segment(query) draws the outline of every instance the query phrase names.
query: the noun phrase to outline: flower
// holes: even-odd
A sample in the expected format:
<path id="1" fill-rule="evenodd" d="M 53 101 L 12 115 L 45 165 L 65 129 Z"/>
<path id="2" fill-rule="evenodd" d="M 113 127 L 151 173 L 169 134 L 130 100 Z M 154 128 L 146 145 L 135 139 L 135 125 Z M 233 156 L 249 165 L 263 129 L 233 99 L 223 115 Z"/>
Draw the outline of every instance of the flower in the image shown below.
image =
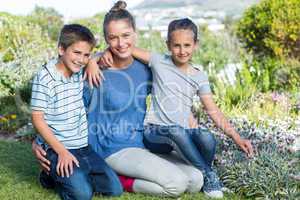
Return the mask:
<path id="1" fill-rule="evenodd" d="M 0 119 L 0 122 L 8 122 L 8 119 L 7 118 L 2 116 Z"/>
<path id="2" fill-rule="evenodd" d="M 15 114 L 13 114 L 11 115 L 10 116 L 11 119 L 16 119 L 17 117 L 17 115 Z"/>

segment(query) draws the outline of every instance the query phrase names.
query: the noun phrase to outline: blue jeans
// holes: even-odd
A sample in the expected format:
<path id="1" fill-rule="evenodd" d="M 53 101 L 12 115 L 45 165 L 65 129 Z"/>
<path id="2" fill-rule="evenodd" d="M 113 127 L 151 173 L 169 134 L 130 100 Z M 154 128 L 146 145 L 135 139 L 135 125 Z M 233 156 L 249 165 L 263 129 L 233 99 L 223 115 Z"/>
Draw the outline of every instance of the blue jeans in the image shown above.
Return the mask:
<path id="1" fill-rule="evenodd" d="M 91 149 L 92 148 L 88 146 L 78 149 L 70 149 L 69 151 L 76 157 L 79 162 L 80 167 L 77 167 L 74 163 L 73 170 L 73 174 L 68 177 L 62 177 L 57 174 L 56 169 L 58 159 L 58 155 L 51 149 L 47 149 L 47 158 L 51 163 L 50 170 L 50 174 L 51 178 L 55 181 L 55 188 L 63 200 L 88 200 L 92 199 L 93 192 L 100 193 L 104 195 L 114 196 L 118 196 L 122 194 L 123 190 L 120 182 L 115 172 L 108 166 L 104 160 Z"/>
<path id="2" fill-rule="evenodd" d="M 177 151 L 186 160 L 194 166 L 201 171 L 205 173 L 212 171 L 212 163 L 214 159 L 216 147 L 216 141 L 213 135 L 206 129 L 201 128 L 193 129 L 185 129 L 179 126 L 164 126 L 152 124 L 145 126 L 144 137 L 144 141 L 145 147 L 149 149 L 152 153 L 160 153 L 162 154 L 169 153 L 173 150 Z"/>

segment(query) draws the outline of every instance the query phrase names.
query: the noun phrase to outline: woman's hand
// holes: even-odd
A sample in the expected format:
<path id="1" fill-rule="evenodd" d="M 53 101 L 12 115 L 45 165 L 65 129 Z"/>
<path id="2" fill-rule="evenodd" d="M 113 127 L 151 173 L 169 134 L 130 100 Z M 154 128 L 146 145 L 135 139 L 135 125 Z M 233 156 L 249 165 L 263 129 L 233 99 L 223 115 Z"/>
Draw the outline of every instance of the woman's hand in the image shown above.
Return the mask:
<path id="1" fill-rule="evenodd" d="M 103 68 L 113 67 L 113 57 L 111 51 L 107 48 L 103 53 L 100 58 L 98 63 L 100 67 L 101 66 Z"/>
<path id="2" fill-rule="evenodd" d="M 43 170 L 44 171 L 48 174 L 50 171 L 50 161 L 46 159 L 46 151 L 42 150 L 44 149 L 34 141 L 32 143 L 32 151 L 34 155 L 38 161 L 40 165 Z"/>
<path id="3" fill-rule="evenodd" d="M 102 72 L 99 68 L 98 63 L 99 58 L 95 57 L 96 58 L 91 58 L 88 63 L 85 70 L 83 80 L 88 79 L 89 84 L 92 89 L 93 86 L 94 85 L 98 87 L 102 80 L 104 80 L 104 77 Z"/>
<path id="4" fill-rule="evenodd" d="M 58 153 L 58 162 L 56 168 L 57 174 L 63 177 L 65 176 L 68 177 L 73 174 L 73 163 L 78 167 L 79 167 L 79 163 L 77 159 L 67 150 L 65 150 L 63 151 Z"/>

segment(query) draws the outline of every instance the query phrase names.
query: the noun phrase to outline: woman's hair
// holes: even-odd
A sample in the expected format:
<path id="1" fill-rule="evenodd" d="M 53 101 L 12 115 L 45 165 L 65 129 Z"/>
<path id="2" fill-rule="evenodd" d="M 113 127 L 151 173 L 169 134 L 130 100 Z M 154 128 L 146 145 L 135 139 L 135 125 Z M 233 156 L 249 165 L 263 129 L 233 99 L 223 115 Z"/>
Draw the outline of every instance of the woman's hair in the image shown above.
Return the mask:
<path id="1" fill-rule="evenodd" d="M 69 25 L 64 25 L 62 29 L 61 30 L 58 40 L 58 46 L 60 46 L 66 49 L 73 44 L 80 41 L 84 41 L 90 44 L 92 46 L 90 47 L 94 47 L 96 43 L 96 41 L 93 34 L 92 33 L 87 27 L 77 24 L 67 24 Z"/>
<path id="2" fill-rule="evenodd" d="M 134 19 L 130 12 L 126 10 L 126 6 L 127 6 L 126 2 L 122 1 L 119 1 L 114 4 L 114 5 L 106 15 L 105 14 L 103 26 L 104 35 L 105 39 L 107 35 L 107 26 L 111 21 L 118 20 L 126 20 L 131 27 L 135 30 L 136 30 L 135 20 Z"/>
<path id="3" fill-rule="evenodd" d="M 184 19 L 179 19 L 171 21 L 168 27 L 168 33 L 167 38 L 169 43 L 171 40 L 171 35 L 173 31 L 180 30 L 191 30 L 194 34 L 194 42 L 196 42 L 198 41 L 197 36 L 198 38 L 198 32 L 197 27 L 192 20 L 191 20 L 187 18 L 182 18 Z"/>

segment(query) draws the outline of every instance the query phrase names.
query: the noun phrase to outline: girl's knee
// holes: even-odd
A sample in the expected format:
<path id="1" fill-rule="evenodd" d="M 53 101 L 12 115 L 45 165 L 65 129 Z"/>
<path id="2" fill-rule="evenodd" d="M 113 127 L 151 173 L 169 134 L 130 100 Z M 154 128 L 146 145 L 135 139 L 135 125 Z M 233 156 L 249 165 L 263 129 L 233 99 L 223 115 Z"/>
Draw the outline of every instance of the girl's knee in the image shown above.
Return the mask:
<path id="1" fill-rule="evenodd" d="M 214 136 L 211 132 L 207 130 L 199 129 L 199 133 L 198 131 L 197 136 L 198 140 L 201 140 L 198 142 L 200 142 L 211 147 L 215 147 L 217 142 L 216 141 L 215 137 Z"/>

